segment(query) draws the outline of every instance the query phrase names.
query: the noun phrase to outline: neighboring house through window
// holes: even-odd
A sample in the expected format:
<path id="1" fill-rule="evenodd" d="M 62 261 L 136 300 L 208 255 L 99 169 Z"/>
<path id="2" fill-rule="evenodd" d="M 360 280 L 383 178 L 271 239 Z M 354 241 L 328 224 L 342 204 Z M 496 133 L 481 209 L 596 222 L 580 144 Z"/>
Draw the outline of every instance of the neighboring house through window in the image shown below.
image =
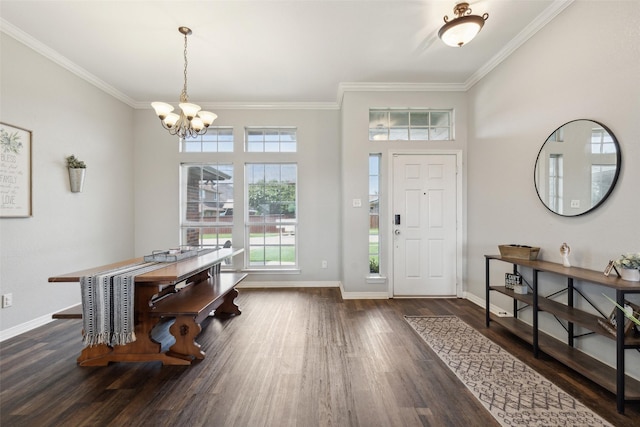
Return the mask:
<path id="1" fill-rule="evenodd" d="M 227 241 L 232 242 L 233 217 L 227 215 L 228 210 L 233 208 L 233 164 L 197 164 L 183 163 L 181 167 L 181 188 L 182 192 L 181 213 L 181 239 L 182 245 L 191 246 L 206 246 L 213 247 L 224 246 Z"/>

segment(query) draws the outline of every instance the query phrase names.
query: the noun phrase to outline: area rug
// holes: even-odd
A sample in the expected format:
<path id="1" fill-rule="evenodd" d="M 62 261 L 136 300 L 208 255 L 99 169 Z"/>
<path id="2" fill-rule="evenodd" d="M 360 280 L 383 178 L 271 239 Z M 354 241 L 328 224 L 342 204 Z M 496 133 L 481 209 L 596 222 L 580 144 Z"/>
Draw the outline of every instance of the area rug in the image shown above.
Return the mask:
<path id="1" fill-rule="evenodd" d="M 474 329 L 456 316 L 404 316 L 407 322 L 466 386 L 502 426 L 612 426 L 610 424 L 560 388 Z"/>

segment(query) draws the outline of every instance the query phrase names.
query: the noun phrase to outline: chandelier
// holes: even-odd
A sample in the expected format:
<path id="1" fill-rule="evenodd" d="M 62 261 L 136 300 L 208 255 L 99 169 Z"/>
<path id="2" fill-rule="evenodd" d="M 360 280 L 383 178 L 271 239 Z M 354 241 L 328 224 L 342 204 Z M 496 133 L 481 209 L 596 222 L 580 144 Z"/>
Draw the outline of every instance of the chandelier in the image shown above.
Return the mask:
<path id="1" fill-rule="evenodd" d="M 465 2 L 457 3 L 453 10 L 456 17 L 450 22 L 448 16 L 444 16 L 445 25 L 442 26 L 438 33 L 439 38 L 446 44 L 453 47 L 460 47 L 469 42 L 479 33 L 488 17 L 488 12 L 481 16 L 475 15 L 471 15 L 472 10 L 469 8 L 469 4 Z"/>
<path id="2" fill-rule="evenodd" d="M 152 102 L 151 105 L 160 119 L 163 127 L 168 130 L 171 135 L 176 135 L 182 140 L 188 137 L 194 137 L 206 133 L 208 128 L 218 116 L 214 113 L 206 111 L 202 111 L 199 105 L 188 102 L 187 87 L 187 37 L 193 33 L 190 28 L 181 26 L 177 30 L 184 35 L 184 85 L 180 97 L 180 114 L 173 113 L 174 108 L 172 105 L 162 102 Z"/>

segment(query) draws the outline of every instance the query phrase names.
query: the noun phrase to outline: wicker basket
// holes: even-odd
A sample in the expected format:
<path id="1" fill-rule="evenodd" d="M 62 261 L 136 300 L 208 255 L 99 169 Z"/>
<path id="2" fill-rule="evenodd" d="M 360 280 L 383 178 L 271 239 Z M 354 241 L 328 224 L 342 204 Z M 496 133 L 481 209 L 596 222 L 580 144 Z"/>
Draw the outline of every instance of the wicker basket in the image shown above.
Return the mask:
<path id="1" fill-rule="evenodd" d="M 523 245 L 519 245 L 511 244 L 509 245 L 499 245 L 499 250 L 502 257 L 522 259 L 531 260 L 536 260 L 539 253 L 540 249 L 539 247 L 534 247 Z"/>

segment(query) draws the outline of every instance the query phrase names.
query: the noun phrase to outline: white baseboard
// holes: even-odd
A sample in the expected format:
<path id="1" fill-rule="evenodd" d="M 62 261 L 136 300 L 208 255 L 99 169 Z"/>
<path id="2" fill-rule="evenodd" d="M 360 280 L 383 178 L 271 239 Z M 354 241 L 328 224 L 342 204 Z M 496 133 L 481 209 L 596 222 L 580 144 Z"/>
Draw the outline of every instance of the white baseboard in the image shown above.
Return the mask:
<path id="1" fill-rule="evenodd" d="M 0 342 L 4 341 L 44 325 L 54 320 L 51 316 L 55 313 L 50 313 L 50 314 L 42 316 L 32 320 L 16 326 L 0 331 Z"/>
<path id="2" fill-rule="evenodd" d="M 245 280 L 238 284 L 237 288 L 239 289 L 246 288 L 244 289 L 257 288 L 301 288 L 324 287 L 326 288 L 341 287 L 340 282 L 332 281 L 287 281 L 283 282 L 271 281 L 251 281 Z"/>
<path id="3" fill-rule="evenodd" d="M 265 288 L 292 288 L 296 287 L 300 288 L 321 287 L 329 288 L 338 287 L 340 288 L 342 298 L 346 300 L 349 299 L 388 299 L 389 297 L 388 292 L 346 292 L 343 287 L 341 282 L 327 281 L 309 281 L 299 282 L 293 281 L 281 282 L 265 281 L 267 282 L 255 281 L 243 281 L 238 285 L 238 289 Z"/>
<path id="4" fill-rule="evenodd" d="M 482 299 L 473 294 L 466 292 L 464 292 L 462 297 L 476 304 L 484 309 L 486 307 L 485 303 L 485 299 Z M 498 316 L 503 317 L 508 317 L 513 316 L 513 314 L 504 309 L 493 304 L 490 304 L 490 312 Z"/>
<path id="5" fill-rule="evenodd" d="M 360 299 L 390 299 L 388 292 L 346 292 L 341 285 L 340 288 L 343 300 Z"/>

